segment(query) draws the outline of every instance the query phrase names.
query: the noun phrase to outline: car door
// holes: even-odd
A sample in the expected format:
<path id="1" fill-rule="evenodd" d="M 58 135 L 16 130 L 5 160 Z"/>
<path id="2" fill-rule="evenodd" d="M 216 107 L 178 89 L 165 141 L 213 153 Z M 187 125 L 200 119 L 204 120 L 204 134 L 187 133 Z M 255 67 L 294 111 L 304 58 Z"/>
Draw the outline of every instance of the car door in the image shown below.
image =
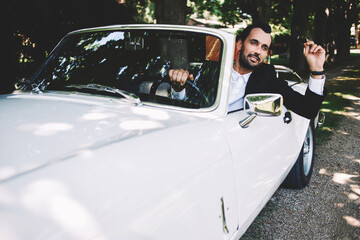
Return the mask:
<path id="1" fill-rule="evenodd" d="M 239 222 L 240 226 L 245 226 L 252 221 L 282 181 L 285 173 L 297 157 L 299 148 L 299 143 L 296 137 L 296 133 L 294 128 L 296 124 L 294 120 L 289 124 L 285 124 L 283 119 L 285 110 L 280 116 L 264 117 L 259 116 L 254 119 L 247 128 L 242 128 L 238 123 L 248 115 L 243 111 L 237 111 L 239 112 L 229 113 L 226 119 L 226 138 L 228 139 L 234 163 L 237 180 L 237 184 L 239 204 Z"/>

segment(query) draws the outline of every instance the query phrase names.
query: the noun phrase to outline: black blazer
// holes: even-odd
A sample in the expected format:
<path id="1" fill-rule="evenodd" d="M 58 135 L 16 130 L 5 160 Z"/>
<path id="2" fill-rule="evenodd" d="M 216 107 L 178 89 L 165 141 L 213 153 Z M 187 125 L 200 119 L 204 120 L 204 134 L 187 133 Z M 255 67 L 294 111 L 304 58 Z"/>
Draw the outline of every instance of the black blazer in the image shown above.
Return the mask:
<path id="1" fill-rule="evenodd" d="M 276 77 L 275 67 L 272 65 L 262 63 L 260 67 L 253 71 L 249 79 L 245 90 L 245 94 L 258 93 L 277 93 L 283 95 L 284 104 L 287 108 L 300 115 L 306 118 L 311 119 L 315 118 L 325 97 L 327 93 L 327 89 L 324 89 L 323 96 L 318 95 L 312 92 L 307 88 L 305 95 L 301 94 L 289 87 L 286 81 Z"/>

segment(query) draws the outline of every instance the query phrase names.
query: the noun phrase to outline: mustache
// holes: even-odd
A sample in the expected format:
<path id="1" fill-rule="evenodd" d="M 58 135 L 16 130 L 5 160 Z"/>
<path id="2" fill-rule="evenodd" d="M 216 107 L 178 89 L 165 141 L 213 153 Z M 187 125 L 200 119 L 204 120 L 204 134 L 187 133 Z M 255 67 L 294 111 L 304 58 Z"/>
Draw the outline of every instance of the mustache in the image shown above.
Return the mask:
<path id="1" fill-rule="evenodd" d="M 254 57 L 259 61 L 260 61 L 260 57 L 259 54 L 253 53 L 255 54 L 249 54 L 248 57 Z"/>

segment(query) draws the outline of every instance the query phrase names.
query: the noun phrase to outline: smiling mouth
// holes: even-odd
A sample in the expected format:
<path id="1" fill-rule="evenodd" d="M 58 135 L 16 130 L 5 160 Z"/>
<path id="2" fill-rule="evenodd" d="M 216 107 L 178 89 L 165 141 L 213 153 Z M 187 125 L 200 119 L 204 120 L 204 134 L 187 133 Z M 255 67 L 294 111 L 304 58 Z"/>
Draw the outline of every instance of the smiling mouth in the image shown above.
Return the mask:
<path id="1" fill-rule="evenodd" d="M 249 54 L 250 61 L 254 63 L 259 62 L 260 62 L 260 58 L 257 56 L 253 54 Z"/>

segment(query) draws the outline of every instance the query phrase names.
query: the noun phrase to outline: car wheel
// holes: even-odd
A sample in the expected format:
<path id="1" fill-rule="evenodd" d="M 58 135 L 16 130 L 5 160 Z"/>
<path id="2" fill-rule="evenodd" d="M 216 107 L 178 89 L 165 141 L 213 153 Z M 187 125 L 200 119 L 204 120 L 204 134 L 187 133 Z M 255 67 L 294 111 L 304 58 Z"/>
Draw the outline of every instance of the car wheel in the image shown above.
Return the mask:
<path id="1" fill-rule="evenodd" d="M 296 189 L 300 189 L 306 187 L 310 181 L 313 169 L 315 150 L 315 140 L 313 122 L 311 121 L 309 125 L 301 151 L 298 157 L 296 162 L 288 175 L 283 183 L 283 187 Z"/>

